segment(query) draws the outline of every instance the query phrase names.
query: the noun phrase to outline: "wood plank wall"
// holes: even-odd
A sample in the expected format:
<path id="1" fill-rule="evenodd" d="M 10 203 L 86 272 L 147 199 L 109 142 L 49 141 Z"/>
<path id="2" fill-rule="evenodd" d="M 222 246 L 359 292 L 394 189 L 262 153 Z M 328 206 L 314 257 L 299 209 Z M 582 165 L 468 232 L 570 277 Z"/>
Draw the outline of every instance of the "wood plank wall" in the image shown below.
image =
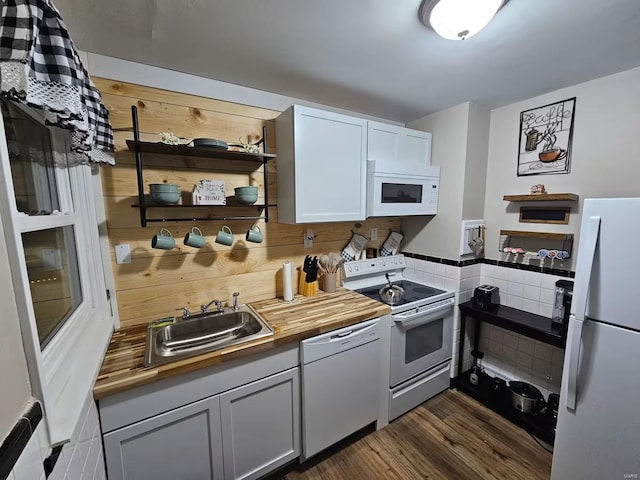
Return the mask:
<path id="1" fill-rule="evenodd" d="M 370 227 L 378 227 L 378 240 L 368 245 L 379 248 L 391 231 L 400 231 L 400 218 L 369 219 L 360 223 L 350 222 L 292 225 L 277 223 L 277 206 L 270 207 L 268 224 L 261 220 L 256 223 L 265 235 L 262 244 L 246 242 L 244 236 L 252 221 L 167 222 L 150 224 L 145 228 L 140 227 L 138 210 L 130 207 L 137 201 L 137 191 L 134 155 L 126 149 L 125 140 L 132 137 L 130 107 L 137 104 L 143 140 L 158 141 L 160 132 L 169 131 L 181 137 L 214 137 L 231 143 L 261 137 L 263 125 L 267 127 L 268 153 L 275 153 L 275 118 L 280 112 L 98 78 L 93 78 L 109 111 L 116 138 L 116 167 L 102 167 L 104 197 L 121 326 L 140 324 L 176 313 L 175 309 L 185 306 L 194 312 L 203 304 L 215 299 L 230 301 L 233 291 L 239 291 L 242 303 L 282 296 L 282 262 L 289 260 L 299 267 L 305 255 L 338 252 L 347 244 L 353 231 L 368 236 Z M 224 179 L 227 195 L 233 195 L 233 187 L 250 184 L 258 186 L 260 195 L 264 197 L 263 172 L 254 165 L 238 165 L 229 161 L 145 155 L 145 165 L 144 183 L 180 183 L 186 205 L 194 183 L 200 179 Z M 168 228 L 176 239 L 176 249 L 168 251 L 151 249 L 151 239 L 161 226 Z M 207 238 L 207 244 L 199 250 L 183 245 L 183 236 L 194 226 L 199 226 Z M 277 159 L 268 162 L 268 184 L 270 203 L 275 206 L 277 195 Z M 236 239 L 230 248 L 213 242 L 215 234 L 226 223 L 232 230 Z M 132 263 L 116 265 L 113 247 L 118 244 L 129 244 L 132 252 Z M 312 249 L 303 248 L 303 235 L 311 227 L 316 235 Z M 256 215 L 256 207 L 241 207 L 242 215 Z M 211 216 L 225 215 L 217 211 L 211 209 Z M 203 217 L 201 209 L 196 214 Z"/>

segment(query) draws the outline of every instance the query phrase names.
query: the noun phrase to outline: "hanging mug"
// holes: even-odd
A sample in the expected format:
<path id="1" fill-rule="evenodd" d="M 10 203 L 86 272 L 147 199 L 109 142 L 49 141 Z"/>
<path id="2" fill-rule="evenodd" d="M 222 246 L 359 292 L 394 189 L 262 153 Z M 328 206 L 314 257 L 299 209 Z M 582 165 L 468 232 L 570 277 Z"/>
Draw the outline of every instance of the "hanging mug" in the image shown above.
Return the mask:
<path id="1" fill-rule="evenodd" d="M 246 240 L 250 242 L 257 243 L 262 243 L 263 239 L 263 235 L 259 227 L 255 225 L 254 225 L 247 231 L 246 236 Z"/>
<path id="2" fill-rule="evenodd" d="M 184 238 L 184 244 L 196 248 L 200 248 L 204 246 L 206 242 L 206 238 L 202 235 L 202 231 L 199 228 L 194 226 L 191 231 L 186 234 Z"/>
<path id="3" fill-rule="evenodd" d="M 233 244 L 234 237 L 232 232 L 230 228 L 226 225 L 217 233 L 216 237 L 215 242 L 223 245 L 230 246 Z"/>
<path id="4" fill-rule="evenodd" d="M 171 232 L 165 228 L 161 228 L 158 234 L 153 236 L 151 243 L 152 248 L 167 250 L 171 250 L 175 248 L 175 240 L 172 236 Z M 166 234 L 162 233 L 166 231 Z"/>

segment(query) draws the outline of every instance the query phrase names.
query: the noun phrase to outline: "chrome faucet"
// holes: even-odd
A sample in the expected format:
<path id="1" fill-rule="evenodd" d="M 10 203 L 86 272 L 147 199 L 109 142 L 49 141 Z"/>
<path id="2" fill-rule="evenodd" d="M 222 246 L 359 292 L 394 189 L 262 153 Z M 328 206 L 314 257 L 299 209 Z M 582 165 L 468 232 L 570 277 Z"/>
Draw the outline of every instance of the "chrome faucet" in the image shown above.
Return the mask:
<path id="1" fill-rule="evenodd" d="M 201 305 L 200 310 L 201 308 L 201 313 L 206 313 L 208 308 L 212 305 L 215 304 L 216 308 L 216 313 L 221 313 L 224 311 L 224 307 L 222 302 L 218 300 L 215 299 L 205 305 Z"/>
<path id="2" fill-rule="evenodd" d="M 190 310 L 186 307 L 181 307 L 174 310 L 181 311 L 182 311 L 183 315 L 183 318 L 189 318 L 191 314 Z"/>
<path id="3" fill-rule="evenodd" d="M 238 298 L 239 294 L 240 296 L 240 292 L 234 292 L 233 295 L 233 310 L 234 312 L 238 312 L 239 311 Z"/>

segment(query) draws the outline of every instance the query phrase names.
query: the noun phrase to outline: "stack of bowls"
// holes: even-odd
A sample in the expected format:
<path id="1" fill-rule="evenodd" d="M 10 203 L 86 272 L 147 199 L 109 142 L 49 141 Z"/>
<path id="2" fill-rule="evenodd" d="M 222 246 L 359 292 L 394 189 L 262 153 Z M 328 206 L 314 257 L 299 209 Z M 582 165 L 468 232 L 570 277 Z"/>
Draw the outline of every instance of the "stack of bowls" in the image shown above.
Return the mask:
<path id="1" fill-rule="evenodd" d="M 159 184 L 149 184 L 150 192 L 152 200 L 157 204 L 175 204 L 179 202 L 181 196 L 180 187 L 179 185 L 171 184 L 166 184 L 163 183 Z"/>
<path id="2" fill-rule="evenodd" d="M 238 203 L 248 205 L 254 204 L 258 198 L 258 188 L 254 186 L 245 186 L 241 187 L 234 188 L 235 197 Z"/>

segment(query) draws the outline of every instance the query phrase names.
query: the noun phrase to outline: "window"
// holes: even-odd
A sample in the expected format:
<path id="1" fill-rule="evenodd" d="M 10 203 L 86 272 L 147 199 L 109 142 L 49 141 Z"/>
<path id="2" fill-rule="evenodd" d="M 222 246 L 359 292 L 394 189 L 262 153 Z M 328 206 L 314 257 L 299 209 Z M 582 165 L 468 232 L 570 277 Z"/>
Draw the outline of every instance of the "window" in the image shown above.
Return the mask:
<path id="1" fill-rule="evenodd" d="M 0 141 L 0 178 L 3 183 L 1 209 L 5 238 L 12 261 L 10 265 L 31 381 L 34 394 L 43 400 L 51 445 L 69 440 L 82 405 L 93 384 L 114 324 L 106 285 L 112 285 L 109 263 L 101 255 L 91 170 L 87 165 L 69 165 L 70 135 L 67 131 L 47 126 L 41 112 L 0 100 L 3 119 L 2 131 L 5 141 Z"/>

